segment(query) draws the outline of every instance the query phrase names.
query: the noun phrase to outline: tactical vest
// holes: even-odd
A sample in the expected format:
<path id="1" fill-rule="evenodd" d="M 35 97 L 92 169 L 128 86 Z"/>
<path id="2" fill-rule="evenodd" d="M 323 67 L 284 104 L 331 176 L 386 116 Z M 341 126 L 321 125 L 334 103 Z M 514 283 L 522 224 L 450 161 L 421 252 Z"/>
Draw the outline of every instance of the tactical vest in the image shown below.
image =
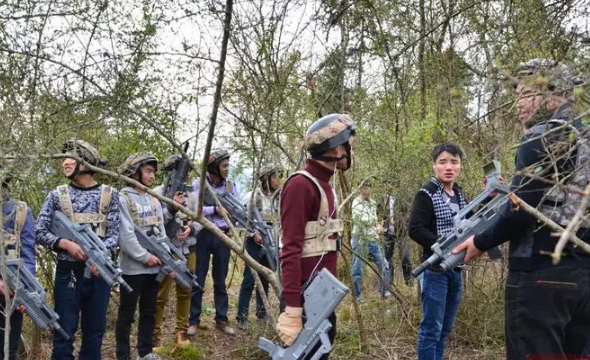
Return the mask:
<path id="1" fill-rule="evenodd" d="M 111 198 L 114 188 L 107 185 L 101 185 L 101 195 L 98 213 L 74 213 L 68 185 L 59 185 L 57 188 L 61 210 L 73 223 L 83 224 L 87 223 L 91 224 L 93 229 L 98 236 L 105 237 L 108 220 L 107 213 Z"/>
<path id="2" fill-rule="evenodd" d="M 233 190 L 233 184 L 231 181 L 227 180 L 226 180 L 225 189 L 224 187 L 224 192 L 229 192 L 230 194 Z M 213 200 L 213 199 L 208 196 L 205 196 L 204 201 L 204 205 L 209 206 L 216 206 L 216 204 Z"/>
<path id="3" fill-rule="evenodd" d="M 587 185 L 590 178 L 590 140 L 585 128 L 579 129 L 573 126 L 568 120 L 560 119 L 553 119 L 533 126 L 524 133 L 528 137 L 537 137 L 542 136 L 550 130 L 560 126 L 565 128 L 553 132 L 542 138 L 546 148 L 551 157 L 548 161 L 557 162 L 573 162 L 571 169 L 558 169 L 560 178 L 555 181 L 561 181 L 565 184 L 574 186 L 582 191 Z M 563 226 L 567 226 L 577 211 L 583 199 L 583 194 L 556 186 L 548 186 L 544 192 L 544 196 L 539 209 L 544 215 Z M 581 227 L 590 229 L 590 222 L 586 216 L 583 219 Z"/>
<path id="4" fill-rule="evenodd" d="M 159 226 L 161 222 L 161 218 L 157 214 L 157 210 L 159 202 L 157 198 L 153 196 L 150 196 L 150 201 L 151 211 L 150 215 L 142 215 L 142 210 L 139 201 L 133 199 L 133 197 L 137 197 L 137 194 L 128 192 L 124 190 L 121 190 L 121 195 L 125 197 L 128 203 L 128 209 L 129 209 L 131 218 L 135 224 L 141 227 L 145 227 L 149 226 L 155 228 Z"/>
<path id="5" fill-rule="evenodd" d="M 4 227 L 4 231 L 0 232 L 4 247 L 6 250 L 6 255 L 10 257 L 16 258 L 20 258 L 20 239 L 21 233 L 25 223 L 27 214 L 27 207 L 26 203 L 20 201 L 16 201 L 12 213 L 7 216 L 10 217 L 14 217 L 13 227 L 12 232 L 6 231 L 6 227 Z"/>
<path id="6" fill-rule="evenodd" d="M 257 188 L 255 195 L 255 204 L 258 209 L 263 220 L 268 224 L 274 224 L 278 222 L 278 215 L 276 211 L 273 211 L 271 202 L 272 200 L 272 196 L 268 196 L 264 194 L 260 188 Z"/>
<path id="7" fill-rule="evenodd" d="M 326 252 L 338 250 L 336 239 L 330 239 L 330 236 L 335 233 L 341 233 L 343 230 L 343 223 L 341 219 L 334 219 L 330 217 L 328 199 L 323 189 L 315 177 L 305 170 L 301 170 L 292 174 L 287 181 L 296 174 L 302 175 L 309 179 L 316 187 L 320 194 L 320 207 L 318 213 L 318 217 L 316 221 L 307 221 L 305 228 L 305 238 L 301 258 L 320 256 Z"/>

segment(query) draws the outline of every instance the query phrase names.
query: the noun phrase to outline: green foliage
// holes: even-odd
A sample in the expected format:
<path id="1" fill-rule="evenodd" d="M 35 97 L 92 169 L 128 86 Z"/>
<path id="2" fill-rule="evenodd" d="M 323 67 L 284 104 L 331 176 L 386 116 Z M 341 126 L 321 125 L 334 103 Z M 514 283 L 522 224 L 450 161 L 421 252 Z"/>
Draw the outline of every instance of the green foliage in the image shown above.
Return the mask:
<path id="1" fill-rule="evenodd" d="M 235 3 L 226 73 L 213 145 L 230 148 L 236 174 L 243 174 L 272 161 L 292 171 L 298 158 L 302 138 L 308 126 L 319 117 L 334 112 L 349 112 L 358 125 L 353 168 L 344 175 L 354 189 L 360 180 L 374 176 L 373 195 L 397 194 L 399 236 L 406 236 L 407 218 L 415 192 L 432 174 L 431 149 L 442 141 L 460 144 L 466 154 L 459 182 L 471 197 L 482 190 L 482 165 L 494 158 L 501 160 L 508 182 L 512 176 L 514 149 L 522 130 L 516 120 L 512 75 L 519 62 L 535 57 L 545 57 L 576 64 L 575 73 L 588 74 L 588 38 L 570 20 L 587 19 L 588 2 L 547 2 L 540 0 L 521 0 L 508 2 L 426 1 L 319 1 L 310 12 L 309 3 L 277 0 Z M 10 157 L 17 177 L 12 190 L 14 196 L 27 201 L 36 213 L 49 191 L 65 181 L 59 161 L 47 156 L 60 152 L 63 141 L 74 136 L 95 144 L 113 171 L 134 151 L 152 151 L 161 161 L 176 151 L 170 143 L 191 138 L 190 155 L 202 160 L 219 62 L 222 2 L 167 2 L 147 0 L 134 7 L 126 3 L 76 1 L 52 3 L 46 10 L 42 3 L 24 7 L 15 2 L 6 3 L 0 25 L 0 156 Z M 495 354 L 502 341 L 501 306 L 501 281 L 476 271 L 464 300 L 455 336 L 457 344 L 477 348 L 476 359 Z M 403 294 L 411 319 L 403 319 L 399 303 L 391 306 L 393 318 L 383 319 L 384 307 L 377 301 L 370 301 L 361 309 L 377 339 L 394 338 L 402 344 L 414 344 L 420 304 L 409 294 Z M 340 308 L 343 328 L 335 348 L 337 358 L 363 358 L 351 304 Z M 53 258 L 46 252 L 39 252 L 40 276 L 51 292 Z M 577 113 L 585 113 L 590 103 L 587 85 L 575 90 Z M 372 338 L 368 353 L 393 348 L 407 358 L 414 357 L 392 344 L 381 344 Z M 213 352 L 187 350 L 178 358 L 209 358 Z M 99 181 L 117 185 L 114 179 L 98 176 Z M 254 351 L 250 345 L 241 353 L 251 355 Z M 482 313 L 480 319 L 468 316 L 472 312 Z M 400 325 L 399 334 L 387 328 Z M 349 275 L 341 268 L 342 279 Z"/>

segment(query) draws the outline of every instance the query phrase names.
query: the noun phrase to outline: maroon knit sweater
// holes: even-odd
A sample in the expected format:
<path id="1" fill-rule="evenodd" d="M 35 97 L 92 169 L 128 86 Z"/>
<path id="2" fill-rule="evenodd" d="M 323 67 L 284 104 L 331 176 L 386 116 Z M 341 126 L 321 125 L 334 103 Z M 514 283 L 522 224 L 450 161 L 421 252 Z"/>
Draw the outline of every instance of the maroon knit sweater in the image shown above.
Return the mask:
<path id="1" fill-rule="evenodd" d="M 281 196 L 281 214 L 282 238 L 283 246 L 280 254 L 282 275 L 283 291 L 287 307 L 302 307 L 302 285 L 312 276 L 312 272 L 321 259 L 316 271 L 327 268 L 332 274 L 336 274 L 337 264 L 337 251 L 328 252 L 323 256 L 310 257 L 302 259 L 301 254 L 304 242 L 305 225 L 309 221 L 316 221 L 320 206 L 320 194 L 316 187 L 309 179 L 302 175 L 294 175 L 284 186 Z M 310 159 L 304 169 L 316 178 L 326 194 L 329 205 L 329 210 L 332 218 L 336 218 L 337 214 L 334 208 L 334 194 L 329 181 L 334 172 L 314 160 Z"/>

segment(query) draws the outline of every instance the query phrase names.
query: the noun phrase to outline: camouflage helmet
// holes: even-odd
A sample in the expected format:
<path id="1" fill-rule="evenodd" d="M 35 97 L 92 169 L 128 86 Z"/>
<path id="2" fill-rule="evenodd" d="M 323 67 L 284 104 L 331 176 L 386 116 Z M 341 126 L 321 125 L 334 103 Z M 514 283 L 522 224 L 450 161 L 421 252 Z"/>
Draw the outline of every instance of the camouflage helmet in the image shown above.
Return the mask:
<path id="1" fill-rule="evenodd" d="M 62 149 L 62 153 L 67 154 L 71 154 L 79 157 L 85 161 L 89 164 L 95 166 L 103 166 L 107 164 L 106 160 L 100 158 L 98 150 L 87 142 L 79 139 L 72 138 L 64 143 Z"/>
<path id="2" fill-rule="evenodd" d="M 176 165 L 182 158 L 182 156 L 177 154 L 173 154 L 167 158 L 166 159 L 161 166 L 161 170 L 162 169 L 166 171 L 173 171 Z M 190 164 L 189 164 L 191 171 L 193 168 L 192 163 Z"/>
<path id="3" fill-rule="evenodd" d="M 139 152 L 131 155 L 123 162 L 119 169 L 120 173 L 126 176 L 130 176 L 136 173 L 140 170 L 141 166 L 145 164 L 152 164 L 156 170 L 158 165 L 158 160 L 152 153 L 148 152 Z"/>
<path id="4" fill-rule="evenodd" d="M 282 172 L 282 168 L 273 164 L 267 164 L 259 170 L 258 174 L 258 178 L 263 181 L 267 180 L 273 173 L 280 173 Z"/>
<path id="5" fill-rule="evenodd" d="M 528 77 L 536 77 L 535 81 L 542 85 L 546 84 L 549 90 L 572 92 L 574 86 L 583 83 L 582 79 L 573 75 L 569 67 L 564 64 L 551 59 L 536 58 L 520 64 L 518 70 L 517 74 L 519 78 Z"/>
<path id="6" fill-rule="evenodd" d="M 364 179 L 364 182 L 363 180 L 359 181 L 358 185 L 362 187 L 372 187 L 372 184 L 370 179 Z"/>
<path id="7" fill-rule="evenodd" d="M 215 175 L 219 175 L 219 166 L 222 161 L 230 158 L 230 155 L 228 151 L 224 149 L 217 149 L 211 151 L 207 162 L 207 168 L 209 172 L 215 174 Z"/>
<path id="8" fill-rule="evenodd" d="M 305 147 L 310 154 L 315 155 L 320 155 L 326 151 L 348 142 L 348 139 L 355 134 L 356 126 L 349 115 L 336 113 L 325 116 L 315 121 L 308 129 L 304 138 Z"/>

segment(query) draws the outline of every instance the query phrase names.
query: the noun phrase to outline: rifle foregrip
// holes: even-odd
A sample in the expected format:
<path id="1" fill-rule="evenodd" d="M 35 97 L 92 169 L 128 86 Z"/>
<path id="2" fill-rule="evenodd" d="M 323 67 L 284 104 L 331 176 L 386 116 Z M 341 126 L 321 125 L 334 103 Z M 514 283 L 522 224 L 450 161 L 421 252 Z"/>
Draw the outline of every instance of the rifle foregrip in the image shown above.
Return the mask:
<path id="1" fill-rule="evenodd" d="M 30 309 L 27 309 L 27 314 L 33 323 L 38 327 L 44 330 L 48 329 L 48 324 L 44 321 L 38 313 L 34 311 L 30 311 Z"/>
<path id="2" fill-rule="evenodd" d="M 464 261 L 466 253 L 465 249 L 464 251 L 461 252 L 456 254 L 451 254 L 449 257 L 442 260 L 440 265 L 443 271 L 448 271 L 452 269 L 460 264 Z"/>

